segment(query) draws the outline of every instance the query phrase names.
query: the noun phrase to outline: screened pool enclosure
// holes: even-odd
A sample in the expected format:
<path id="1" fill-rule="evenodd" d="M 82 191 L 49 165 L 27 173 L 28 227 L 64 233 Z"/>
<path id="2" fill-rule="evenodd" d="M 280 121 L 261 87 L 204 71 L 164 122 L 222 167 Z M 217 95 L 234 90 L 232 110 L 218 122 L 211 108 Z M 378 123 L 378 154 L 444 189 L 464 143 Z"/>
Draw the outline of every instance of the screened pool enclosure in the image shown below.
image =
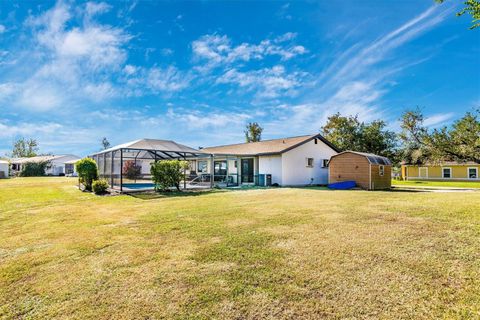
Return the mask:
<path id="1" fill-rule="evenodd" d="M 184 175 L 185 179 L 181 182 L 181 188 L 187 189 L 204 188 L 210 188 L 215 185 L 228 186 L 238 185 L 238 174 L 229 174 L 228 163 L 235 160 L 224 156 L 217 159 L 211 154 L 168 140 L 142 139 L 116 146 L 94 154 L 90 156 L 97 164 L 100 177 L 106 179 L 112 188 L 124 192 L 150 189 L 154 187 L 150 170 L 152 163 L 165 160 L 184 160 L 189 162 L 189 168 L 185 170 Z"/>

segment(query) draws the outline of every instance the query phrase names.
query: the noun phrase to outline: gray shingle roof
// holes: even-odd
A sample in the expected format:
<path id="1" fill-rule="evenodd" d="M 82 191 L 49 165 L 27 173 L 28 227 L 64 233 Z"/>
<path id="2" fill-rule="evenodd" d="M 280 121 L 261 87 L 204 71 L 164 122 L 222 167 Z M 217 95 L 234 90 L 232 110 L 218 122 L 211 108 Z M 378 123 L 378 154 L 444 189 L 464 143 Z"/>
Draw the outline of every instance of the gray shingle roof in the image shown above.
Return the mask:
<path id="1" fill-rule="evenodd" d="M 319 134 L 312 134 L 314 135 L 309 135 L 276 139 L 264 140 L 259 142 L 243 143 L 203 148 L 202 151 L 214 154 L 241 155 L 254 155 L 275 154 L 279 154 L 289 150 L 315 138 L 319 139 L 325 143 L 334 150 L 337 151 L 335 147 Z"/>

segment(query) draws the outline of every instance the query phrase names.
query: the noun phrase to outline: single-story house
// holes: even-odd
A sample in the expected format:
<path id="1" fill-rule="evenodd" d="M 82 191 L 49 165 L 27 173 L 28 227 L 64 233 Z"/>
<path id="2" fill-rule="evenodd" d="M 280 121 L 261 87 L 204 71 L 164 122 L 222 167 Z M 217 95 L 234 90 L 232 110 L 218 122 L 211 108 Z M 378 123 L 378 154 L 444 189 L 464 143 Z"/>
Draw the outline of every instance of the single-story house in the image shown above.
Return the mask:
<path id="1" fill-rule="evenodd" d="M 444 161 L 440 163 L 434 163 L 418 165 L 410 165 L 402 164 L 401 171 L 403 180 L 439 180 L 448 181 L 453 180 L 476 181 L 480 181 L 479 172 L 480 174 L 480 164 L 471 161 L 467 162 Z"/>
<path id="2" fill-rule="evenodd" d="M 215 176 L 226 177 L 227 181 L 236 184 L 244 184 L 267 185 L 277 184 L 283 186 L 298 186 L 328 184 L 328 160 L 339 151 L 320 134 L 309 135 L 260 141 L 256 142 L 235 144 L 204 148 L 200 150 L 214 155 L 214 165 L 211 166 L 210 160 L 197 160 L 195 166 L 197 172 L 209 173 L 212 167 Z"/>
<path id="3" fill-rule="evenodd" d="M 47 155 L 45 156 L 40 156 L 20 158 L 14 158 L 10 159 L 11 168 L 14 173 L 18 173 L 22 171 L 23 166 L 27 163 L 37 163 L 46 162 L 47 164 L 45 172 L 46 175 L 50 175 L 57 176 L 66 174 L 65 167 L 66 162 L 73 160 L 79 160 L 80 157 L 73 155 Z"/>
<path id="4" fill-rule="evenodd" d="M 65 161 L 65 175 L 68 176 L 78 176 L 78 172 L 77 174 L 75 163 L 79 161 L 79 159 L 72 159 L 74 160 Z"/>
<path id="5" fill-rule="evenodd" d="M 329 165 L 329 183 L 343 182 L 346 181 L 355 181 L 357 186 L 367 190 L 379 190 L 391 188 L 391 169 L 392 165 L 391 161 L 387 158 L 373 154 L 351 151 L 345 151 L 332 156 Z"/>
<path id="6" fill-rule="evenodd" d="M 9 162 L 4 160 L 0 160 L 0 179 L 4 178 L 8 178 L 9 176 Z"/>
<path id="7" fill-rule="evenodd" d="M 189 162 L 189 168 L 185 170 L 186 179 L 182 184 L 183 188 L 212 187 L 216 185 L 222 186 L 257 185 L 265 186 L 277 184 L 284 186 L 298 186 L 322 184 L 328 184 L 328 162 L 331 156 L 337 153 L 337 149 L 323 137 L 318 134 L 268 140 L 258 142 L 234 144 L 196 149 L 169 140 L 143 139 L 126 143 L 101 151 L 90 156 L 98 165 L 100 177 L 108 180 L 112 188 L 121 191 L 145 189 L 153 187 L 150 171 L 151 164 L 158 160 L 184 160 Z"/>

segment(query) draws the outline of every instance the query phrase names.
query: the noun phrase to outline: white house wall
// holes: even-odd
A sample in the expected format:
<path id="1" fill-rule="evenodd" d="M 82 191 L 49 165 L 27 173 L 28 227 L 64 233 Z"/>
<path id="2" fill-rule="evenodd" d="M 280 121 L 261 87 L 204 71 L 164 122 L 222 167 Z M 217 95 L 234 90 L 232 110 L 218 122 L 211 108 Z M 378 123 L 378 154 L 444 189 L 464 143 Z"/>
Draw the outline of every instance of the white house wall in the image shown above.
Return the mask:
<path id="1" fill-rule="evenodd" d="M 322 163 L 324 159 L 330 159 L 330 157 L 337 153 L 318 138 L 316 145 L 314 139 L 282 154 L 282 185 L 291 185 L 328 184 L 328 167 L 322 168 Z M 313 167 L 307 167 L 307 158 L 314 158 L 314 163 Z"/>
<path id="2" fill-rule="evenodd" d="M 0 162 L 0 172 L 3 172 L 5 177 L 9 177 L 9 164 L 6 162 Z"/>
<path id="3" fill-rule="evenodd" d="M 46 170 L 45 174 L 50 175 L 58 175 L 62 173 L 63 175 L 65 172 L 65 162 L 73 160 L 79 160 L 80 158 L 76 156 L 72 156 L 68 155 L 67 156 L 56 158 L 50 161 L 50 168 Z"/>
<path id="4" fill-rule="evenodd" d="M 272 174 L 272 184 L 275 183 L 282 185 L 282 155 L 277 155 L 275 156 L 259 156 L 259 174 Z"/>

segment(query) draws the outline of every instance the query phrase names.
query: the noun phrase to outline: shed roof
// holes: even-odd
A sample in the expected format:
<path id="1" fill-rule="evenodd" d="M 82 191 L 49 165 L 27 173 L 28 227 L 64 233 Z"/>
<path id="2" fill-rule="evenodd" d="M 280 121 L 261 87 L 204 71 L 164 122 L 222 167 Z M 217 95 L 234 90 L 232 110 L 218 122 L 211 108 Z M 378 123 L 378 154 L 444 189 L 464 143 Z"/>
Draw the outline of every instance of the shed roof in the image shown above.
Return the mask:
<path id="1" fill-rule="evenodd" d="M 265 140 L 257 142 L 235 144 L 211 147 L 207 147 L 201 150 L 213 154 L 250 155 L 258 155 L 279 154 L 287 151 L 305 143 L 315 138 L 319 139 L 329 146 L 331 148 L 336 151 L 338 150 L 320 134 L 312 134 L 314 135 L 309 135 L 293 137 Z"/>
<path id="2" fill-rule="evenodd" d="M 370 164 L 386 165 L 390 165 L 392 164 L 390 160 L 388 158 L 374 154 L 370 153 L 368 153 L 353 151 L 348 150 L 332 156 L 332 158 L 346 153 L 351 153 L 363 156 L 368 160 Z"/>
<path id="3" fill-rule="evenodd" d="M 105 150 L 95 153 L 96 154 L 102 154 L 102 153 L 114 151 L 122 149 L 134 149 L 141 150 L 162 151 L 173 152 L 190 153 L 197 154 L 205 152 L 177 143 L 171 140 L 147 139 L 140 139 L 115 146 Z"/>

